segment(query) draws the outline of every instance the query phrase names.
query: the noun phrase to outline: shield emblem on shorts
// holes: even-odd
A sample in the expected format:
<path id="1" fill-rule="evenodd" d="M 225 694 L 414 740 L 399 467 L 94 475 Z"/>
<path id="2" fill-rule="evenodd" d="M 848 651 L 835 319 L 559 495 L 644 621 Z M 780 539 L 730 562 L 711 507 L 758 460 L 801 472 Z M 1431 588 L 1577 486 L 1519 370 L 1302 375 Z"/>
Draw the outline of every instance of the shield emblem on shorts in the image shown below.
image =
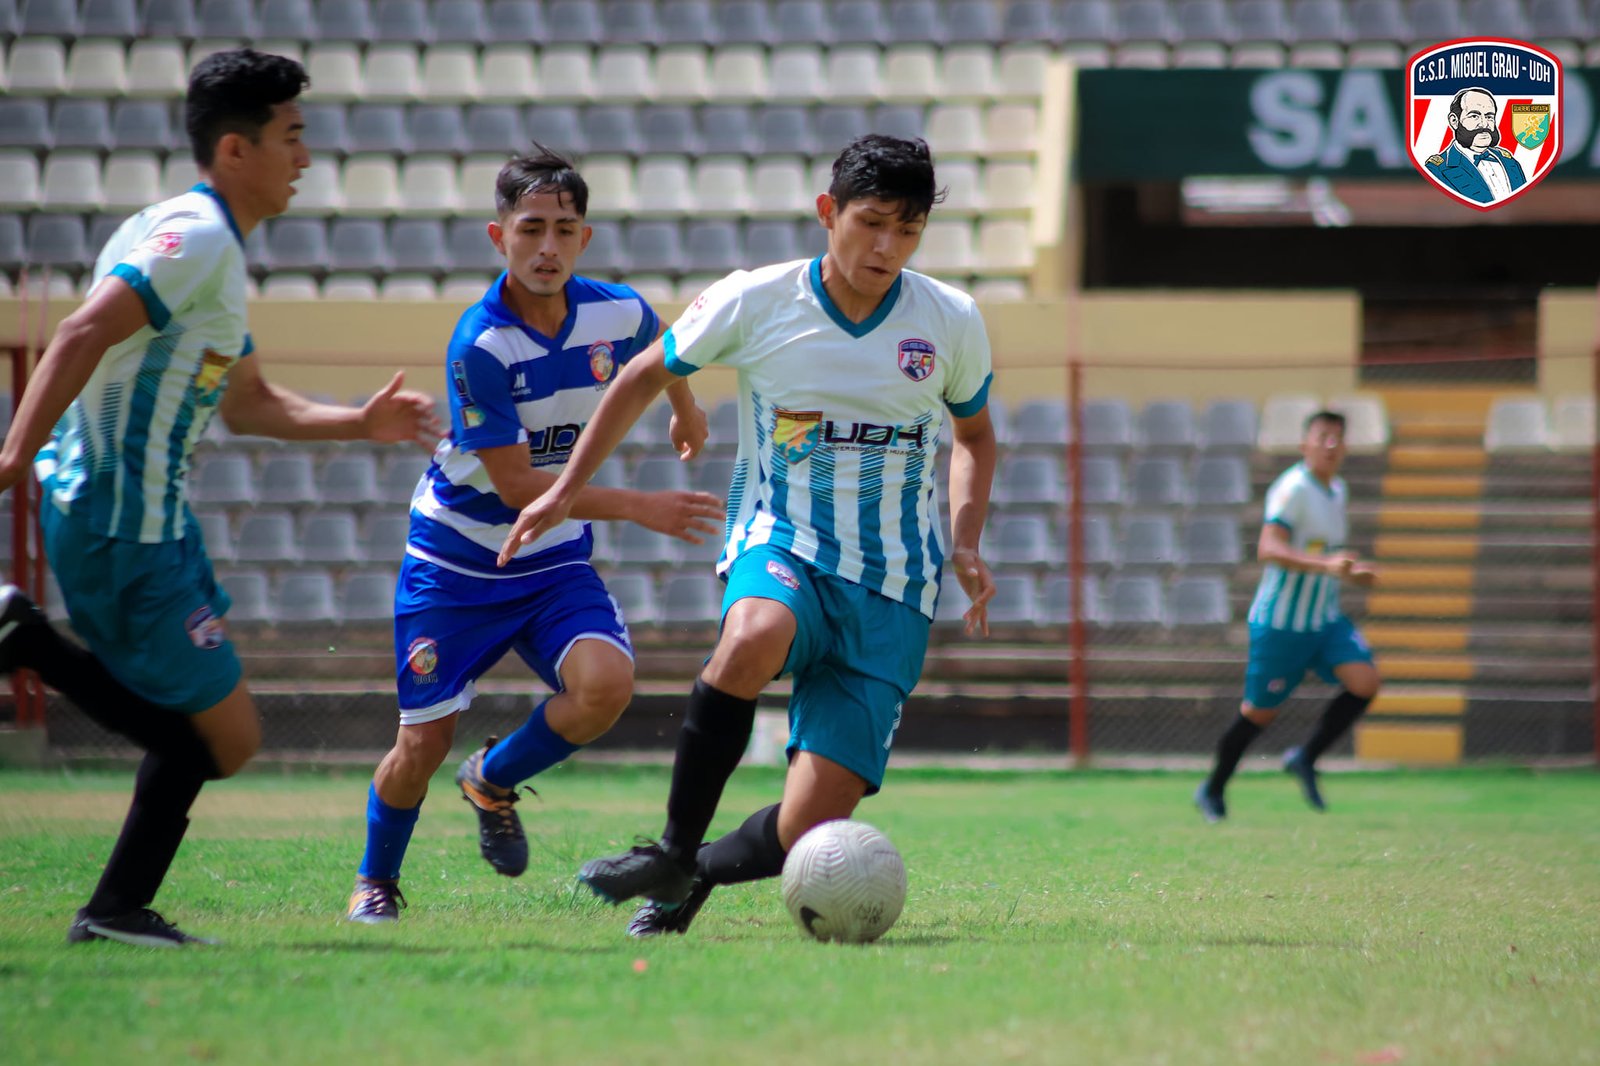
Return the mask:
<path id="1" fill-rule="evenodd" d="M 819 411 L 792 411 L 776 408 L 773 435 L 774 449 L 790 463 L 802 461 L 813 451 L 819 440 L 823 414 Z"/>
<path id="2" fill-rule="evenodd" d="M 1406 86 L 1407 143 L 1411 161 L 1420 174 L 1443 193 L 1476 210 L 1490 211 L 1528 192 L 1551 171 L 1561 157 L 1563 104 L 1561 63 L 1554 54 L 1525 42 L 1507 39 L 1477 38 L 1442 43 L 1418 53 L 1408 63 Z"/>

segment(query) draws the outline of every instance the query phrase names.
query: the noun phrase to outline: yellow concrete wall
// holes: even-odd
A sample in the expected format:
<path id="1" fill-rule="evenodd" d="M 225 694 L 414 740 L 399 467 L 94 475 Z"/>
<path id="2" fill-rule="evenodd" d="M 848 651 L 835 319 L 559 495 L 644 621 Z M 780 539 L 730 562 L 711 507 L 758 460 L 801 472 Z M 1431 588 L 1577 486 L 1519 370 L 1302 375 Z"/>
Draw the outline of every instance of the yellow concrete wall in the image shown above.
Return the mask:
<path id="1" fill-rule="evenodd" d="M 1600 295 L 1589 289 L 1551 289 L 1540 295 L 1538 323 L 1538 349 L 1542 358 L 1539 370 L 1539 389 L 1548 397 L 1574 393 L 1591 393 L 1595 386 L 1593 356 L 1600 327 Z"/>

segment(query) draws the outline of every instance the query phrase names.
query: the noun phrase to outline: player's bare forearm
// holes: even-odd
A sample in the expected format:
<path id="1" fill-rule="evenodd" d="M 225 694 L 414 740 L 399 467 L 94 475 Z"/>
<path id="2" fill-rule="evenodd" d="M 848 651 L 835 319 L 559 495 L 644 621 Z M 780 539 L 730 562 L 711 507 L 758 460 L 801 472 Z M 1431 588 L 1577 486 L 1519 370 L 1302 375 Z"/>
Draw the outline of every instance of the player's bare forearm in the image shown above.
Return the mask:
<path id="1" fill-rule="evenodd" d="M 20 481 L 61 417 L 83 389 L 108 350 L 148 324 L 148 316 L 138 295 L 120 278 L 110 277 L 98 285 L 88 301 L 62 321 L 32 374 L 0 453 L 0 491 Z"/>
<path id="2" fill-rule="evenodd" d="M 521 510 L 556 484 L 557 475 L 528 465 L 528 452 L 523 444 L 477 449 L 476 453 L 499 497 L 508 507 Z M 584 485 L 576 495 L 570 517 L 592 520 L 632 520 L 644 504 L 647 494 L 636 491 Z"/>
<path id="3" fill-rule="evenodd" d="M 257 375 L 251 379 L 231 381 L 219 410 L 229 430 L 235 433 L 267 437 L 283 440 L 363 440 L 361 409 L 317 402 L 289 389 L 273 384 Z"/>
<path id="4" fill-rule="evenodd" d="M 997 458 L 997 445 L 992 424 L 986 410 L 971 418 L 955 420 L 948 488 L 952 519 L 952 549 L 977 549 L 987 516 Z"/>
<path id="5" fill-rule="evenodd" d="M 688 379 L 672 375 L 675 379 L 665 388 L 665 394 L 674 413 L 682 415 L 692 412 L 697 406 Z"/>
<path id="6" fill-rule="evenodd" d="M 660 393 L 681 378 L 665 368 L 663 344 L 658 339 L 638 357 L 628 362 L 609 387 L 594 416 L 584 428 L 563 472 L 553 487 L 566 500 L 571 501 L 622 441 L 628 431 Z"/>
<path id="7" fill-rule="evenodd" d="M 1292 548 L 1287 530 L 1275 523 L 1264 524 L 1258 543 L 1257 552 L 1259 561 L 1264 564 L 1273 563 L 1286 570 L 1324 574 L 1339 568 L 1340 560 L 1348 560 L 1353 563 L 1356 557 L 1353 553 L 1342 551 L 1326 554 L 1302 552 Z"/>

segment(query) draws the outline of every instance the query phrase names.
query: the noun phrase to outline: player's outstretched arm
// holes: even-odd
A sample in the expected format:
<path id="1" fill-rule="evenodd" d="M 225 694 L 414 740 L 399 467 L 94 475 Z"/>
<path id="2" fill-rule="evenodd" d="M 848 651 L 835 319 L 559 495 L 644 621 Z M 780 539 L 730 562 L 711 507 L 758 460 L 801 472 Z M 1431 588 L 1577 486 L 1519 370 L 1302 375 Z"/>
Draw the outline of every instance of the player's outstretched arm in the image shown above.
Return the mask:
<path id="1" fill-rule="evenodd" d="M 85 386 L 107 350 L 150 323 L 146 307 L 139 295 L 120 277 L 110 275 L 94 288 L 87 301 L 63 319 L 30 379 L 0 453 L 0 492 L 21 481 L 62 415 Z"/>
<path id="2" fill-rule="evenodd" d="M 413 442 L 431 451 L 444 432 L 434 412 L 433 400 L 425 394 L 402 389 L 404 373 L 398 371 L 386 386 L 360 407 L 324 404 L 266 380 L 255 358 L 241 359 L 230 371 L 228 388 L 218 409 L 231 432 L 289 440 L 369 440 L 385 443 Z"/>
<path id="3" fill-rule="evenodd" d="M 986 520 L 997 457 L 997 444 L 990 415 L 986 407 L 969 417 L 955 417 L 949 484 L 952 519 L 952 548 L 950 561 L 959 582 L 972 603 L 964 615 L 966 633 L 988 635 L 987 604 L 995 594 L 994 580 L 979 551 L 980 536 Z"/>
<path id="4" fill-rule="evenodd" d="M 1351 577 L 1358 568 L 1370 571 L 1372 567 L 1361 564 L 1357 555 L 1346 550 L 1324 555 L 1297 551 L 1292 546 L 1288 529 L 1275 522 L 1268 522 L 1263 525 L 1258 542 L 1258 560 L 1262 563 L 1274 563 L 1286 569 L 1327 575 L 1340 579 Z"/>
<path id="5" fill-rule="evenodd" d="M 689 461 L 699 454 L 709 436 L 709 427 L 707 415 L 696 403 L 686 378 L 678 378 L 667 387 L 666 394 L 673 410 L 669 430 L 669 438 L 681 461 Z"/>
<path id="6" fill-rule="evenodd" d="M 570 516 L 578 491 L 585 485 L 651 403 L 661 392 L 679 378 L 665 367 L 664 346 L 659 338 L 638 357 L 628 362 L 609 387 L 592 420 L 585 427 L 563 471 L 552 487 L 522 509 L 499 554 L 498 564 L 503 567 L 519 550 Z"/>

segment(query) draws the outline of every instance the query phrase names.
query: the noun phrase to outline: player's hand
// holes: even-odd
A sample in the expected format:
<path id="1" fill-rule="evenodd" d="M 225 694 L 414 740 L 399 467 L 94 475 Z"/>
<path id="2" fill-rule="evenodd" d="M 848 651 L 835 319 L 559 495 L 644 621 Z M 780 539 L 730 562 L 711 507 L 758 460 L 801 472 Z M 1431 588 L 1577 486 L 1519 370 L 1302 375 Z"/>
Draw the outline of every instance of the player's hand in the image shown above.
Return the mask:
<path id="1" fill-rule="evenodd" d="M 1326 556 L 1323 561 L 1323 566 L 1327 575 L 1337 579 L 1344 579 L 1349 577 L 1353 569 L 1358 563 L 1358 556 L 1350 552 L 1342 551 Z"/>
<path id="2" fill-rule="evenodd" d="M 1352 566 L 1349 575 L 1349 580 L 1356 585 L 1363 588 L 1370 588 L 1375 584 L 1378 576 L 1378 569 L 1370 563 L 1358 562 Z"/>
<path id="3" fill-rule="evenodd" d="M 504 567 L 522 548 L 567 519 L 572 505 L 569 500 L 558 494 L 557 487 L 553 487 L 535 499 L 521 510 L 502 546 L 497 558 L 497 566 Z"/>
<path id="4" fill-rule="evenodd" d="M 640 526 L 698 545 L 704 543 L 706 538 L 721 535 L 724 506 L 720 499 L 708 493 L 688 491 L 659 491 L 648 493 L 634 520 Z"/>
<path id="5" fill-rule="evenodd" d="M 31 467 L 31 463 L 23 461 L 15 461 L 0 455 L 0 493 L 10 489 L 22 481 L 29 474 Z"/>
<path id="6" fill-rule="evenodd" d="M 697 404 L 690 404 L 687 410 L 681 413 L 674 408 L 669 427 L 669 438 L 680 459 L 684 462 L 695 457 L 703 447 L 709 435 L 708 416 Z"/>
<path id="7" fill-rule="evenodd" d="M 969 636 L 981 631 L 982 635 L 988 636 L 987 604 L 993 599 L 996 591 L 992 573 L 974 548 L 958 548 L 951 553 L 951 565 L 959 583 L 972 602 L 963 616 L 965 622 L 964 633 Z"/>
<path id="8" fill-rule="evenodd" d="M 435 413 L 433 398 L 423 393 L 401 389 L 405 373 L 397 372 L 387 385 L 363 405 L 361 419 L 368 440 L 383 443 L 415 442 L 431 452 L 446 433 Z"/>

